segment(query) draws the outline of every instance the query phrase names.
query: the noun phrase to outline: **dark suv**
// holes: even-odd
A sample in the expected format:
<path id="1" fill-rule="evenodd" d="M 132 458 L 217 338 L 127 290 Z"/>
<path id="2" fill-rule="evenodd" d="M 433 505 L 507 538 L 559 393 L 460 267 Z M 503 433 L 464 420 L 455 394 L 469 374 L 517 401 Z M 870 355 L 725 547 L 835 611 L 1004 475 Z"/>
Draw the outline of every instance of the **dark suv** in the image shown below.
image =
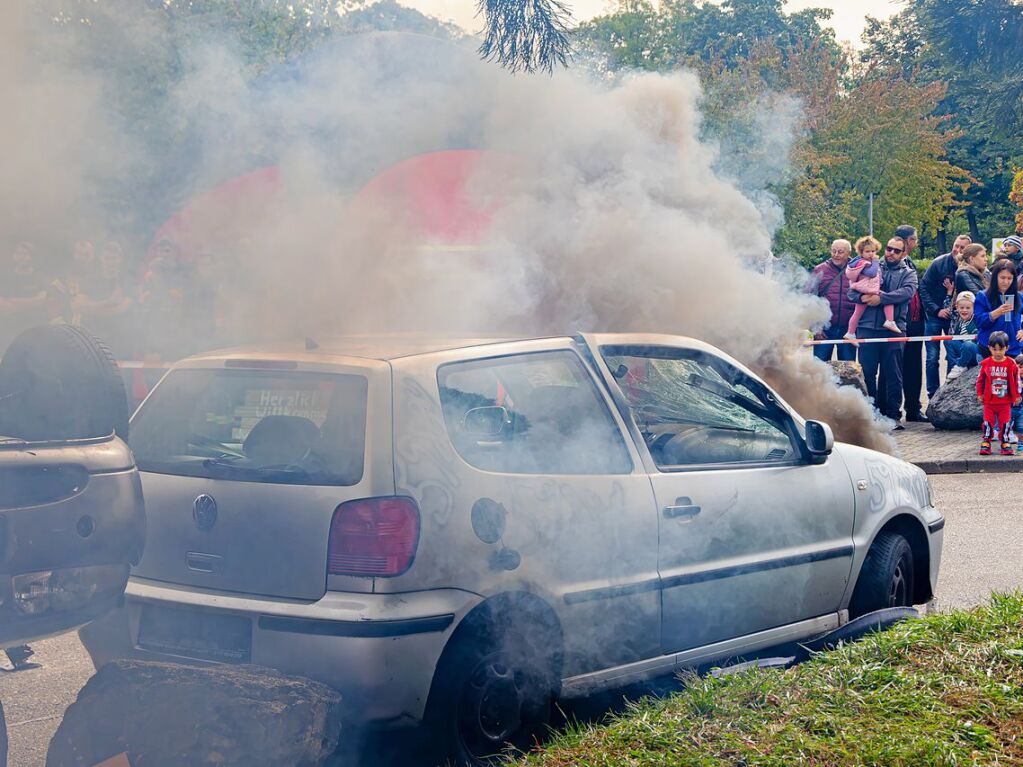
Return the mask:
<path id="1" fill-rule="evenodd" d="M 80 329 L 67 325 L 28 329 L 11 344 L 0 362 L 0 648 L 12 647 L 77 628 L 118 604 L 124 593 L 130 566 L 140 561 L 145 538 L 145 516 L 141 484 L 131 451 L 126 445 L 128 409 L 123 383 L 106 346 Z M 7 744 L 0 707 L 0 764 L 5 764 Z"/>

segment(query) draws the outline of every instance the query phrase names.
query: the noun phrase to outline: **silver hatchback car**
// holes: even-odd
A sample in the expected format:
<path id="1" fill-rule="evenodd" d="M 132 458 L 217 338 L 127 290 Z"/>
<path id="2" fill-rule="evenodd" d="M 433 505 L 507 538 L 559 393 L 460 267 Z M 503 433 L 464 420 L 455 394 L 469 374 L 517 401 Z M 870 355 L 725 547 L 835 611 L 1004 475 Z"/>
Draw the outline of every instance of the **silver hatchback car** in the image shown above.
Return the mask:
<path id="1" fill-rule="evenodd" d="M 528 746 L 558 697 L 576 696 L 822 634 L 867 611 L 928 601 L 936 585 L 945 520 L 933 506 L 924 472 L 895 458 L 834 441 L 827 425 L 803 419 L 753 373 L 712 346 L 684 337 L 644 334 L 597 334 L 532 339 L 350 338 L 310 349 L 297 344 L 196 356 L 175 366 L 141 406 L 132 423 L 132 445 L 142 477 L 149 521 L 145 554 L 129 581 L 126 607 L 86 642 L 98 662 L 121 655 L 200 662 L 255 663 L 314 678 L 340 689 L 360 721 L 398 725 L 425 721 L 438 729 L 457 763 L 484 764 L 506 745 Z"/>

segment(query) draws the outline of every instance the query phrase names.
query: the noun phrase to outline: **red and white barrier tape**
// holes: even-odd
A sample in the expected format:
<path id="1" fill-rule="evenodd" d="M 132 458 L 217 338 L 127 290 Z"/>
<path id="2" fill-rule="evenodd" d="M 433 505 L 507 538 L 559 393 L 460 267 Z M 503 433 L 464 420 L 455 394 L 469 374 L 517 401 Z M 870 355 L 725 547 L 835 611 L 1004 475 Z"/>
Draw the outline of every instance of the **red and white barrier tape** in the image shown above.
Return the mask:
<path id="1" fill-rule="evenodd" d="M 834 340 L 813 340 L 802 343 L 804 347 L 833 344 L 855 344 L 886 343 L 897 343 L 925 341 L 976 340 L 976 335 L 938 335 L 936 336 L 915 336 L 911 337 L 901 336 L 878 338 L 867 338 L 851 340 L 845 338 Z"/>

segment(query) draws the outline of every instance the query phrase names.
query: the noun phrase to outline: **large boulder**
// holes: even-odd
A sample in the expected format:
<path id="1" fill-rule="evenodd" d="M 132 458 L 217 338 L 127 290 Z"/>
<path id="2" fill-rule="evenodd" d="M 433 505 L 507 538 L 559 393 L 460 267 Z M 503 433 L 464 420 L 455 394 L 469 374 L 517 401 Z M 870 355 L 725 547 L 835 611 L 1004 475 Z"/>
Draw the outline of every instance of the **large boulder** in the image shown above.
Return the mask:
<path id="1" fill-rule="evenodd" d="M 199 667 L 151 662 L 121 660 L 106 664 L 90 679 L 66 713 L 48 749 L 46 767 L 90 767 L 124 753 L 132 767 L 269 766 L 312 767 L 324 764 L 338 745 L 341 728 L 341 694 L 320 683 L 255 666 L 217 666 Z"/>
<path id="2" fill-rule="evenodd" d="M 829 364 L 831 365 L 837 379 L 838 385 L 843 386 L 851 386 L 859 390 L 865 397 L 868 393 L 863 373 L 862 368 L 858 362 L 850 361 L 831 360 Z"/>
<path id="3" fill-rule="evenodd" d="M 983 419 L 983 407 L 979 402 L 976 395 L 976 385 L 979 369 L 975 367 L 938 389 L 927 406 L 927 416 L 934 428 L 942 430 L 975 430 L 981 427 Z"/>

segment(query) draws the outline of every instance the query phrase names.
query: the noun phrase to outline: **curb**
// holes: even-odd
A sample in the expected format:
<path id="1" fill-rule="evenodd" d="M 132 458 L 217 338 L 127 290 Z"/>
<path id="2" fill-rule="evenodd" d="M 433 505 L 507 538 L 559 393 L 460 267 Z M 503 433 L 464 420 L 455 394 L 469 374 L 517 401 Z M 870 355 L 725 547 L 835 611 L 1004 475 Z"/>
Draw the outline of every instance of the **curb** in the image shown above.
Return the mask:
<path id="1" fill-rule="evenodd" d="M 978 473 L 1013 473 L 1023 471 L 1023 461 L 1015 460 L 1000 456 L 1003 460 L 954 459 L 950 460 L 922 461 L 912 461 L 928 475 Z"/>

